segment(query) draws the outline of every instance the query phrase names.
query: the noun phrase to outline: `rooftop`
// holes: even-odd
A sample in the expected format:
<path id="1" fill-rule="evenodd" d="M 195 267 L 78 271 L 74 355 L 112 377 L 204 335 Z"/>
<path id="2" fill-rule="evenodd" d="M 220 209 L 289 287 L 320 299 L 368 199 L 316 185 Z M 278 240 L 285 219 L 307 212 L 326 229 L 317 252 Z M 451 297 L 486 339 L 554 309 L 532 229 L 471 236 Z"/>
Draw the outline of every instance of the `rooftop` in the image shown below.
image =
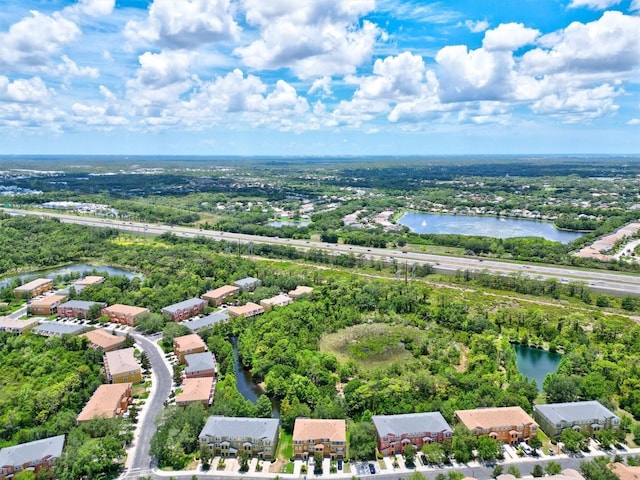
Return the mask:
<path id="1" fill-rule="evenodd" d="M 199 348 L 205 348 L 206 350 L 206 345 L 199 335 L 195 334 L 191 334 L 183 336 L 174 338 L 174 347 L 179 351 L 186 351 L 193 350 Z"/>
<path id="2" fill-rule="evenodd" d="M 313 288 L 308 286 L 297 286 L 295 290 L 290 291 L 289 294 L 291 296 L 298 296 L 306 294 L 310 294 L 313 292 Z"/>
<path id="3" fill-rule="evenodd" d="M 186 321 L 180 323 L 183 325 L 193 332 L 194 332 L 202 328 L 208 327 L 220 322 L 225 321 L 229 319 L 229 315 L 226 310 L 218 311 L 204 317 Z"/>
<path id="4" fill-rule="evenodd" d="M 621 480 L 636 480 L 640 479 L 640 467 L 636 466 L 628 466 L 619 462 L 607 464 L 607 467 Z"/>
<path id="5" fill-rule="evenodd" d="M 112 418 L 117 414 L 120 406 L 121 399 L 128 393 L 132 386 L 132 383 L 120 383 L 116 384 L 102 384 L 97 388 L 77 418 L 77 422 L 87 421 L 97 417 Z"/>
<path id="6" fill-rule="evenodd" d="M 52 283 L 51 279 L 44 278 L 40 278 L 31 281 L 16 288 L 13 290 L 24 291 L 29 291 L 40 287 L 47 284 Z"/>
<path id="7" fill-rule="evenodd" d="M 200 434 L 200 437 L 209 436 L 244 437 L 254 439 L 272 439 L 276 437 L 278 431 L 279 419 L 248 418 L 240 417 L 210 416 Z"/>
<path id="8" fill-rule="evenodd" d="M 187 402 L 194 402 L 198 401 L 207 402 L 209 401 L 212 393 L 214 382 L 213 377 L 204 377 L 202 378 L 188 378 L 183 381 L 182 388 L 182 392 L 175 397 L 176 403 Z"/>
<path id="9" fill-rule="evenodd" d="M 239 287 L 235 286 L 225 285 L 218 288 L 208 291 L 201 296 L 204 298 L 217 298 L 238 293 Z"/>
<path id="10" fill-rule="evenodd" d="M 33 300 L 30 305 L 33 306 L 51 306 L 63 301 L 66 299 L 66 295 L 60 295 L 54 294 L 52 295 L 46 295 L 40 299 Z"/>
<path id="11" fill-rule="evenodd" d="M 0 331 L 5 330 L 23 329 L 39 324 L 42 318 L 31 318 L 24 320 L 17 319 L 13 319 L 8 317 L 0 317 Z"/>
<path id="12" fill-rule="evenodd" d="M 100 276 L 87 276 L 74 282 L 74 285 L 88 286 L 91 285 L 98 284 L 104 281 L 106 277 Z"/>
<path id="13" fill-rule="evenodd" d="M 296 418 L 293 433 L 293 441 L 300 440 L 305 441 L 326 438 L 333 442 L 339 441 L 346 442 L 346 423 L 344 419 L 318 419 Z"/>
<path id="14" fill-rule="evenodd" d="M 234 284 L 242 289 L 247 288 L 245 287 L 250 287 L 260 282 L 260 280 L 254 277 L 245 277 L 234 282 Z"/>
<path id="15" fill-rule="evenodd" d="M 495 408 L 481 408 L 470 410 L 461 410 L 455 411 L 455 415 L 471 430 L 478 428 L 489 428 L 499 426 L 528 425 L 527 424 L 537 425 L 535 421 L 520 407 L 497 407 Z"/>
<path id="16" fill-rule="evenodd" d="M 55 321 L 44 321 L 33 329 L 33 333 L 44 335 L 75 335 L 80 333 L 87 328 L 85 325 L 59 322 Z"/>
<path id="17" fill-rule="evenodd" d="M 58 435 L 60 436 L 51 437 L 26 443 L 4 448 L 0 450 L 0 466 L 9 465 L 17 467 L 33 461 L 45 458 L 56 458 L 60 456 L 62 452 L 65 440 L 65 435 Z"/>
<path id="18" fill-rule="evenodd" d="M 82 335 L 82 336 L 87 338 L 91 344 L 95 345 L 103 349 L 109 349 L 115 346 L 125 343 L 125 337 L 116 335 L 107 331 L 103 329 L 97 329 L 88 332 Z"/>
<path id="19" fill-rule="evenodd" d="M 279 295 L 269 298 L 261 300 L 260 304 L 270 306 L 277 306 L 291 303 L 293 299 L 286 294 L 279 294 Z"/>
<path id="20" fill-rule="evenodd" d="M 127 372 L 140 370 L 140 367 L 135 358 L 134 353 L 134 349 L 132 347 L 105 353 L 105 364 L 108 364 L 108 369 L 111 375 L 114 375 Z"/>
<path id="21" fill-rule="evenodd" d="M 439 432 L 452 431 L 450 427 L 440 412 L 428 412 L 421 413 L 394 415 L 374 415 L 372 419 L 377 431 L 380 436 L 391 434 L 398 436 L 409 433 L 434 432 Z"/>
<path id="22" fill-rule="evenodd" d="M 59 305 L 59 308 L 68 308 L 80 310 L 89 310 L 93 305 L 102 303 L 98 302 L 78 300 L 70 300 Z"/>
<path id="23" fill-rule="evenodd" d="M 570 423 L 580 420 L 591 419 L 595 420 L 618 419 L 616 415 L 602 405 L 597 401 L 583 401 L 581 402 L 572 402 L 538 405 L 534 405 L 534 410 L 538 411 L 552 423 L 556 424 L 564 421 Z"/>
<path id="24" fill-rule="evenodd" d="M 229 313 L 236 316 L 242 316 L 251 314 L 257 311 L 261 313 L 264 313 L 264 308 L 257 304 L 252 302 L 248 302 L 248 303 L 242 306 L 233 306 L 228 308 Z"/>
<path id="25" fill-rule="evenodd" d="M 215 369 L 215 362 L 213 354 L 209 352 L 201 352 L 203 353 L 190 354 L 185 356 L 185 362 L 187 366 L 184 371 L 186 373 L 197 372 L 199 371 Z"/>
<path id="26" fill-rule="evenodd" d="M 162 309 L 162 312 L 171 314 L 179 312 L 185 310 L 189 310 L 206 305 L 207 301 L 199 298 L 193 298 L 178 303 L 167 306 Z"/>
<path id="27" fill-rule="evenodd" d="M 115 304 L 105 308 L 105 311 L 110 314 L 127 315 L 137 316 L 137 315 L 148 312 L 149 310 L 145 308 L 120 304 Z"/>

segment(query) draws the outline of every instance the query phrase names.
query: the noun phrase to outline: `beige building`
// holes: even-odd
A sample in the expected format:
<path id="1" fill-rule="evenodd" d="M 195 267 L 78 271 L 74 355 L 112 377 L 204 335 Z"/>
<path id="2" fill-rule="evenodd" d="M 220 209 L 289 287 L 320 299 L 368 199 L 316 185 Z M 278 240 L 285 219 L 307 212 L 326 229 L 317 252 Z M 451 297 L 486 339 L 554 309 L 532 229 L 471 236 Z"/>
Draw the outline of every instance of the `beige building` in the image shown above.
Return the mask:
<path id="1" fill-rule="evenodd" d="M 502 443 L 513 445 L 523 441 L 527 441 L 533 436 L 537 435 L 538 429 L 538 424 L 520 407 L 497 407 L 495 408 L 481 408 L 470 410 L 459 410 L 454 412 L 456 420 L 464 424 L 471 432 L 475 436 L 487 435 Z"/>
<path id="2" fill-rule="evenodd" d="M 195 334 L 191 334 L 175 338 L 173 343 L 174 347 L 174 352 L 180 363 L 185 364 L 185 356 L 187 355 L 205 352 L 207 349 L 206 345 L 199 335 Z"/>
<path id="3" fill-rule="evenodd" d="M 83 334 L 82 337 L 86 337 L 92 347 L 100 350 L 103 352 L 113 351 L 123 347 L 126 341 L 125 336 L 119 336 L 102 329 L 96 329 Z"/>
<path id="4" fill-rule="evenodd" d="M 51 295 L 47 295 L 40 299 L 33 300 L 28 307 L 29 313 L 33 315 L 51 315 L 57 312 L 57 307 L 65 301 L 67 297 L 63 295 L 58 295 L 55 294 Z"/>
<path id="5" fill-rule="evenodd" d="M 111 306 L 107 307 L 102 310 L 102 315 L 108 316 L 111 322 L 134 326 L 137 320 L 143 315 L 149 313 L 149 309 L 145 308 L 120 304 L 116 304 Z"/>
<path id="6" fill-rule="evenodd" d="M 176 406 L 185 407 L 192 403 L 201 403 L 204 407 L 208 407 L 212 402 L 214 394 L 215 382 L 213 377 L 203 377 L 199 378 L 185 378 L 182 385 L 182 392 L 175 396 Z"/>
<path id="7" fill-rule="evenodd" d="M 4 331 L 19 334 L 24 334 L 38 325 L 42 319 L 38 318 L 32 318 L 24 320 L 0 317 L 0 331 Z"/>
<path id="8" fill-rule="evenodd" d="M 120 416 L 125 412 L 132 401 L 132 383 L 117 383 L 115 384 L 103 384 L 98 387 L 77 418 L 78 423 L 89 421 L 98 417 L 111 419 Z"/>
<path id="9" fill-rule="evenodd" d="M 245 452 L 250 455 L 269 460 L 275 455 L 279 436 L 279 419 L 210 416 L 199 436 L 199 443 L 209 448 L 213 455 L 219 455 L 223 457 L 235 457 L 240 452 Z"/>
<path id="10" fill-rule="evenodd" d="M 236 286 L 225 285 L 223 286 L 209 291 L 202 295 L 201 298 L 208 301 L 210 305 L 215 306 L 220 306 L 226 299 L 235 295 L 240 291 L 240 288 Z"/>
<path id="11" fill-rule="evenodd" d="M 102 283 L 105 279 L 105 277 L 99 276 L 87 276 L 82 279 L 77 280 L 72 284 L 77 292 L 81 292 L 84 288 Z"/>
<path id="12" fill-rule="evenodd" d="M 333 459 L 341 459 L 345 457 L 347 449 L 346 440 L 346 423 L 344 419 L 319 419 L 297 418 L 294 425 L 293 436 L 294 452 L 295 458 L 304 460 L 310 457 L 313 457 L 316 452 L 320 452 L 323 456 Z"/>
<path id="13" fill-rule="evenodd" d="M 310 295 L 314 292 L 312 287 L 304 286 L 298 286 L 296 289 L 288 292 L 288 295 L 295 300 L 305 295 Z"/>
<path id="14" fill-rule="evenodd" d="M 233 306 L 228 308 L 227 311 L 232 318 L 243 317 L 248 318 L 263 314 L 265 312 L 264 308 L 260 305 L 256 304 L 252 302 L 248 302 L 248 303 L 242 306 Z"/>
<path id="15" fill-rule="evenodd" d="M 104 365 L 106 377 L 110 383 L 139 383 L 142 379 L 141 368 L 134 356 L 134 348 L 127 348 L 104 353 Z"/>
<path id="16" fill-rule="evenodd" d="M 267 299 L 260 300 L 260 304 L 266 311 L 270 310 L 275 307 L 280 307 L 284 306 L 289 305 L 293 303 L 293 299 L 289 296 L 285 294 L 281 294 Z"/>
<path id="17" fill-rule="evenodd" d="M 52 290 L 53 286 L 53 282 L 51 279 L 41 278 L 29 282 L 18 287 L 13 290 L 14 296 L 17 298 L 32 298 L 36 296 L 46 292 Z"/>

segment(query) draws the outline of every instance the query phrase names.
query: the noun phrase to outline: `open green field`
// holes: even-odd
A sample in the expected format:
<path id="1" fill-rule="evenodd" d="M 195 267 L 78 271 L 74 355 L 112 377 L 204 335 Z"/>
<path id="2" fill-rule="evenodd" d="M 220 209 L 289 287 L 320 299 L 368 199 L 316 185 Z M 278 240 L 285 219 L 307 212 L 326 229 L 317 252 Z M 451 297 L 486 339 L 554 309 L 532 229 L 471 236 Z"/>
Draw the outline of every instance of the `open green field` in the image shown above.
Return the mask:
<path id="1" fill-rule="evenodd" d="M 403 339 L 409 337 L 417 341 L 427 334 L 425 332 L 413 327 L 374 323 L 351 326 L 331 334 L 325 335 L 320 342 L 320 351 L 335 354 L 340 362 L 345 362 L 353 359 L 361 368 L 373 368 L 387 366 L 408 359 L 413 355 L 404 348 Z"/>

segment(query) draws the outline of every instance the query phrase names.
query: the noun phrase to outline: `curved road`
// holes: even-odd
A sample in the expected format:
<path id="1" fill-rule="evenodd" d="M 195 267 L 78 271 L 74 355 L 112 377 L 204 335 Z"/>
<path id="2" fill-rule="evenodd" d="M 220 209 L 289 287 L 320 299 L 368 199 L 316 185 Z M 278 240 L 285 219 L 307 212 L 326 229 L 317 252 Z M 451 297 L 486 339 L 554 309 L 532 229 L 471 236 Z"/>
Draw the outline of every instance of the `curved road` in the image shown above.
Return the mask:
<path id="1" fill-rule="evenodd" d="M 165 225 L 136 222 L 127 222 L 49 212 L 41 212 L 3 208 L 4 212 L 11 215 L 34 215 L 45 217 L 56 218 L 65 223 L 72 223 L 95 227 L 110 228 L 141 235 L 159 235 L 169 232 L 181 237 L 194 238 L 199 236 L 215 240 L 222 240 L 246 244 L 271 244 L 289 246 L 300 250 L 321 249 L 333 254 L 353 254 L 367 260 L 373 259 L 388 262 L 396 261 L 400 264 L 431 264 L 438 273 L 452 274 L 460 270 L 467 270 L 475 273 L 486 272 L 498 275 L 520 275 L 541 280 L 554 279 L 561 283 L 582 282 L 596 292 L 617 295 L 625 295 L 640 296 L 640 276 L 632 274 L 614 273 L 604 270 L 575 269 L 570 267 L 528 264 L 464 257 L 457 257 L 401 251 L 377 248 L 370 248 L 293 239 L 281 239 L 277 237 L 268 237 L 198 229 L 189 227 L 176 227 Z"/>
<path id="2" fill-rule="evenodd" d="M 134 479 L 151 474 L 153 468 L 152 459 L 149 453 L 151 439 L 156 431 L 156 419 L 158 415 L 164 408 L 164 402 L 168 398 L 172 384 L 172 375 L 164 359 L 163 353 L 157 344 L 142 335 L 134 333 L 131 335 L 147 354 L 151 365 L 152 373 L 152 389 L 146 405 L 139 418 L 139 424 L 134 441 L 134 446 L 129 454 L 133 459 L 121 479 Z"/>

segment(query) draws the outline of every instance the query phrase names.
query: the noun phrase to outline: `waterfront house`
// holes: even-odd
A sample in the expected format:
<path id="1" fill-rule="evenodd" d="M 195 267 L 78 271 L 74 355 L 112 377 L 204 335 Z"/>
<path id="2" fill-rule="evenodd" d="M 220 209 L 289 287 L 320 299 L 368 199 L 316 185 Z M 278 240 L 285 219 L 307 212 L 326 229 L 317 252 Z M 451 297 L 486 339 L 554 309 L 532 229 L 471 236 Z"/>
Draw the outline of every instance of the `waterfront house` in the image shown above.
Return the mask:
<path id="1" fill-rule="evenodd" d="M 212 353 L 204 351 L 206 352 L 190 354 L 184 356 L 186 366 L 184 370 L 184 374 L 186 378 L 216 377 L 216 366 L 215 357 Z"/>
<path id="2" fill-rule="evenodd" d="M 45 278 L 40 278 L 31 281 L 18 287 L 13 290 L 14 296 L 17 298 L 25 298 L 29 299 L 44 293 L 53 289 L 53 280 Z"/>
<path id="3" fill-rule="evenodd" d="M 190 334 L 183 336 L 174 338 L 173 344 L 174 346 L 174 352 L 180 363 L 184 364 L 186 355 L 205 352 L 207 349 L 206 345 L 199 335 L 195 334 Z"/>

